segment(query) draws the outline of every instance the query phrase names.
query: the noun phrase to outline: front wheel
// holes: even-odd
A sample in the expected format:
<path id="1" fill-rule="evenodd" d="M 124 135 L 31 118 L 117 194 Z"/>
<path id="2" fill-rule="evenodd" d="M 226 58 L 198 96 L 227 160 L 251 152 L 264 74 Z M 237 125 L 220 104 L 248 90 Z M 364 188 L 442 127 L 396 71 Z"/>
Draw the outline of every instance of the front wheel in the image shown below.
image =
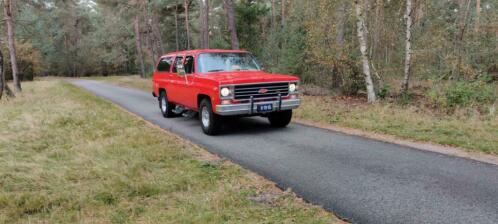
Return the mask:
<path id="1" fill-rule="evenodd" d="M 221 117 L 214 113 L 212 109 L 212 105 L 210 101 L 211 100 L 205 99 L 201 101 L 199 109 L 199 117 L 203 132 L 208 135 L 216 135 L 219 131 L 221 123 Z"/>
<path id="2" fill-rule="evenodd" d="M 292 117 L 292 110 L 287 110 L 289 111 L 285 111 L 275 112 L 271 113 L 268 117 L 270 123 L 273 127 L 277 127 L 282 128 L 288 126 L 288 125 L 291 121 Z"/>

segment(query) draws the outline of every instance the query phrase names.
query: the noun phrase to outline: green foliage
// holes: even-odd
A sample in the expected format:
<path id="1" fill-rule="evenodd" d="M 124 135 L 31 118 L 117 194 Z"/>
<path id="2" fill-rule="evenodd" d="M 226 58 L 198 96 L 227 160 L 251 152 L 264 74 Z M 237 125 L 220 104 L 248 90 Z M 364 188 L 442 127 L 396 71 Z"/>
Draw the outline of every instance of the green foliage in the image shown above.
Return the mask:
<path id="1" fill-rule="evenodd" d="M 388 97 L 392 90 L 391 86 L 389 84 L 385 84 L 379 88 L 377 92 L 377 96 L 381 99 L 386 99 Z"/>
<path id="2" fill-rule="evenodd" d="M 473 82 L 469 83 L 463 82 L 456 82 L 448 87 L 445 94 L 446 100 L 446 105 L 451 108 L 459 106 L 469 106 L 474 104 L 478 104 L 491 103 L 496 100 L 496 95 L 491 87 L 483 82 Z"/>

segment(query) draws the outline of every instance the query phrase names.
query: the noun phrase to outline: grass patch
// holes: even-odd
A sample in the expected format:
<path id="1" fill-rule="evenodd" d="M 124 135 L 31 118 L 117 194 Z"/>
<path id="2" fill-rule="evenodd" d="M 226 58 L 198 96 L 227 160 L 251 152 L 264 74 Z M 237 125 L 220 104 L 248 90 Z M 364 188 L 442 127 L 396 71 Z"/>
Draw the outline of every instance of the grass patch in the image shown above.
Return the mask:
<path id="1" fill-rule="evenodd" d="M 493 108 L 465 108 L 449 114 L 435 112 L 426 106 L 410 104 L 403 105 L 393 102 L 386 102 L 370 105 L 356 99 L 343 98 L 320 94 L 322 96 L 303 96 L 302 106 L 295 111 L 295 117 L 303 120 L 346 127 L 387 134 L 409 139 L 436 143 L 464 148 L 469 150 L 498 155 L 498 117 L 496 112 L 487 114 L 477 110 L 493 111 Z M 147 79 L 141 79 L 136 76 L 129 76 L 123 77 L 116 76 L 98 79 L 124 86 L 151 91 L 151 81 Z M 419 89 L 423 86 L 415 86 L 414 89 Z"/>
<path id="2" fill-rule="evenodd" d="M 320 209 L 304 203 L 293 195 L 279 191 L 271 183 L 232 164 L 225 162 L 212 162 L 203 151 L 182 140 L 151 127 L 144 122 L 126 113 L 109 103 L 61 81 L 51 80 L 25 83 L 23 94 L 14 99 L 0 101 L 0 192 L 0 223 L 203 223 L 320 223 L 339 222 L 336 218 Z M 278 195 L 271 204 L 257 202 L 250 199 L 272 191 Z"/>

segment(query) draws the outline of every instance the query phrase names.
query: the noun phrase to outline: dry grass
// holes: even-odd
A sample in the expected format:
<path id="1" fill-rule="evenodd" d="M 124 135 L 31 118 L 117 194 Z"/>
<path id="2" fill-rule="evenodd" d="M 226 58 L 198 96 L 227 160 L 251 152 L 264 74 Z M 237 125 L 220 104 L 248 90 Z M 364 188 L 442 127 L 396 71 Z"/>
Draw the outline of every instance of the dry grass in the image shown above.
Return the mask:
<path id="1" fill-rule="evenodd" d="M 373 105 L 366 104 L 363 99 L 355 98 L 333 97 L 329 91 L 311 86 L 306 86 L 306 93 L 313 96 L 303 96 L 302 106 L 295 113 L 295 117 L 307 121 L 329 124 L 392 135 L 404 138 L 453 146 L 464 148 L 470 151 L 476 151 L 498 155 L 498 113 L 483 113 L 477 109 L 471 108 L 465 108 L 450 114 L 435 111 L 428 106 L 423 104 L 428 102 L 420 101 L 404 106 L 394 102 L 383 102 Z M 100 78 L 102 80 L 124 86 L 150 91 L 150 80 L 141 79 L 136 76 L 116 77 Z M 414 81 L 412 88 L 417 94 L 422 94 L 435 83 L 428 81 Z M 396 80 L 387 80 L 392 87 L 400 86 Z"/>
<path id="2" fill-rule="evenodd" d="M 280 191 L 269 182 L 236 166 L 208 155 L 200 149 L 178 138 L 152 127 L 141 120 L 122 111 L 109 103 L 61 81 L 50 80 L 24 83 L 24 93 L 15 99 L 0 101 L 0 182 L 0 223 L 199 223 L 320 223 L 339 222 L 332 215 L 319 208 L 304 203 L 292 194 Z M 267 194 L 275 195 L 266 201 L 253 200 Z"/>

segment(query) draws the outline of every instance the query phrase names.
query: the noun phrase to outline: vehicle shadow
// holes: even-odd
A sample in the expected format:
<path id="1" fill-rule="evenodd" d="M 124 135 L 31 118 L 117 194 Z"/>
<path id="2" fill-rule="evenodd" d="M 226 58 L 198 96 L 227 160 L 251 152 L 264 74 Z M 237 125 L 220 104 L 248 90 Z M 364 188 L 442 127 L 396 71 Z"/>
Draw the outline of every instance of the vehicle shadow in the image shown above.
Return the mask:
<path id="1" fill-rule="evenodd" d="M 249 134 L 247 135 L 264 134 L 282 130 L 285 128 L 278 128 L 272 127 L 269 123 L 266 118 L 252 117 L 248 117 L 246 118 L 225 118 L 221 129 L 219 135 L 227 136 L 228 135 L 242 135 Z"/>

